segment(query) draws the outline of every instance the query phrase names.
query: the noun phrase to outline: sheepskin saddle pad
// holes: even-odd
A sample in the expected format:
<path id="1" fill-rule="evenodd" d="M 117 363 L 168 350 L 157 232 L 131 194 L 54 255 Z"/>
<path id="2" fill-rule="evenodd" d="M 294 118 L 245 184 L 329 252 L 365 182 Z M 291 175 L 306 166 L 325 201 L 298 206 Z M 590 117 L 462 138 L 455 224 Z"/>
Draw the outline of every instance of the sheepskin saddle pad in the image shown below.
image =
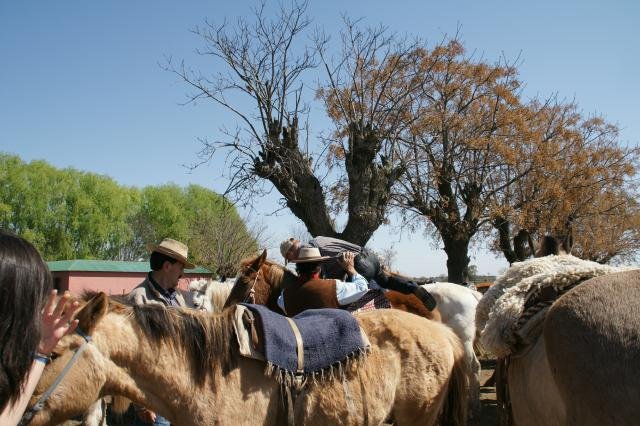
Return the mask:
<path id="1" fill-rule="evenodd" d="M 510 355 L 522 346 L 523 340 L 533 340 L 532 335 L 536 339 L 547 309 L 553 301 L 553 295 L 559 296 L 581 282 L 594 277 L 630 269 L 610 266 L 580 259 L 571 255 L 551 255 L 515 263 L 490 287 L 478 304 L 476 312 L 476 326 L 480 333 L 480 343 L 484 348 L 500 358 Z M 536 302 L 539 307 L 535 309 Z"/>
<path id="2" fill-rule="evenodd" d="M 236 308 L 234 324 L 241 354 L 257 359 L 261 359 L 267 363 L 266 373 L 279 381 L 289 381 L 296 376 L 312 377 L 318 379 L 343 374 L 345 365 L 354 360 L 364 357 L 370 348 L 370 342 L 353 315 L 346 311 L 338 309 L 309 309 L 290 319 L 272 311 L 262 305 L 248 304 L 242 303 Z"/>

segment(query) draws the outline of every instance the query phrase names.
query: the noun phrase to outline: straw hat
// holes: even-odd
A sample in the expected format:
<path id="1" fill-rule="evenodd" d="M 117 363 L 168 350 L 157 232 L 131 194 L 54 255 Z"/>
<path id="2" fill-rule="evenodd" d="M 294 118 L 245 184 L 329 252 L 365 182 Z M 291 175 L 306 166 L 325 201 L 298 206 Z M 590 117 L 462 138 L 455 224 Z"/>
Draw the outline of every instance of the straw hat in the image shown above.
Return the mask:
<path id="1" fill-rule="evenodd" d="M 158 252 L 163 254 L 184 264 L 185 269 L 191 269 L 196 266 L 187 260 L 188 256 L 188 248 L 186 244 L 169 238 L 165 238 L 158 244 L 148 244 L 147 249 L 151 252 Z"/>
<path id="2" fill-rule="evenodd" d="M 312 247 L 304 247 L 300 248 L 297 259 L 290 261 L 293 263 L 300 263 L 319 262 L 332 258 L 329 256 L 321 256 L 318 248 Z"/>

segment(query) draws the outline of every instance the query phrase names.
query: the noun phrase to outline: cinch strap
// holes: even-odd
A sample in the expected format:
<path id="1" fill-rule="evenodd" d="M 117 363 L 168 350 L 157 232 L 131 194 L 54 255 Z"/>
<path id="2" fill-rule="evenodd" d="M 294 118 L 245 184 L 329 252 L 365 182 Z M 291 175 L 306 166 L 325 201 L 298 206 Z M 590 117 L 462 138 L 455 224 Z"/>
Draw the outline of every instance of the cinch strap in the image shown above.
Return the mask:
<path id="1" fill-rule="evenodd" d="M 294 321 L 290 318 L 286 317 L 293 331 L 294 335 L 296 339 L 297 353 L 297 373 L 301 375 L 304 371 L 304 349 L 302 337 L 298 328 Z"/>

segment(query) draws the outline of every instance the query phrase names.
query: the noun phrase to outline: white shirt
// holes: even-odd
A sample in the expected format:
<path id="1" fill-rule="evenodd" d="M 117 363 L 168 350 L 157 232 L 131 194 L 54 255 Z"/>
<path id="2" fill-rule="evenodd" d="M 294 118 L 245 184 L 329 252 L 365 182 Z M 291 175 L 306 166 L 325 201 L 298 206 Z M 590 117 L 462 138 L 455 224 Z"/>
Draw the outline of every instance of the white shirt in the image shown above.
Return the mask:
<path id="1" fill-rule="evenodd" d="M 382 289 L 373 280 L 370 284 L 363 276 L 357 273 L 351 277 L 351 281 L 346 281 L 336 280 L 336 296 L 339 305 L 343 306 L 354 302 L 358 300 L 371 289 Z M 282 291 L 277 301 L 278 306 L 285 312 L 283 293 Z"/>

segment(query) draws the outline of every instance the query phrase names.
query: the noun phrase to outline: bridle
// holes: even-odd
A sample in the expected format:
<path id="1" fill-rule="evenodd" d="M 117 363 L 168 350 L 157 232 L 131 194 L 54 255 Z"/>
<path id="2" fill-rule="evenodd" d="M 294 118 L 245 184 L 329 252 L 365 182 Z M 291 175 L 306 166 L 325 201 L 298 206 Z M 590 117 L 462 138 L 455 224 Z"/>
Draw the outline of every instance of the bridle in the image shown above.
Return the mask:
<path id="1" fill-rule="evenodd" d="M 254 288 L 258 278 L 261 272 L 261 268 L 260 268 L 256 271 L 252 268 L 248 270 L 256 272 L 256 274 L 255 278 L 252 283 L 244 297 L 242 301 L 244 303 L 255 303 L 255 292 Z"/>
<path id="2" fill-rule="evenodd" d="M 88 344 L 92 342 L 91 336 L 83 332 L 80 328 L 76 328 L 75 333 L 81 336 L 85 341 L 76 349 L 71 359 L 67 363 L 63 369 L 58 375 L 54 381 L 33 406 L 30 407 L 23 415 L 17 426 L 23 426 L 29 424 L 34 416 L 41 410 L 43 409 L 46 402 L 52 394 L 53 392 L 79 358 L 82 353 L 86 348 Z"/>

